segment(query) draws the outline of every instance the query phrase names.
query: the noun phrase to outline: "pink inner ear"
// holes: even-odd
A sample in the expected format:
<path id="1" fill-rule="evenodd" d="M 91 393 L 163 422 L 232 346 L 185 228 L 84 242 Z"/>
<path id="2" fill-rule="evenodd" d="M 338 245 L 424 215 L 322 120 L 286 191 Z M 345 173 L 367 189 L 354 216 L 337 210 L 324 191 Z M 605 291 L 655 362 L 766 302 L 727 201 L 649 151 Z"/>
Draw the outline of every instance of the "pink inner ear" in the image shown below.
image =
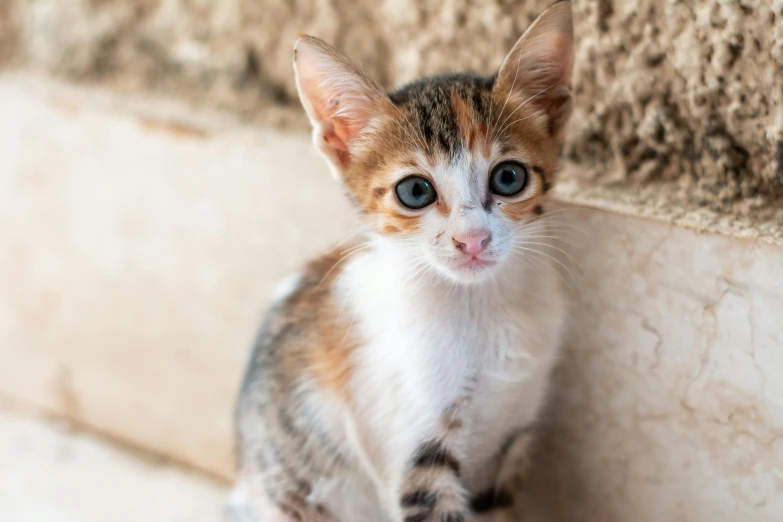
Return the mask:
<path id="1" fill-rule="evenodd" d="M 349 167 L 350 163 L 350 154 L 347 147 L 347 143 L 344 138 L 340 138 L 334 130 L 329 131 L 325 131 L 323 137 L 329 148 L 333 150 L 343 168 Z"/>
<path id="2" fill-rule="evenodd" d="M 298 43 L 295 64 L 300 95 L 306 110 L 314 126 L 321 131 L 326 150 L 340 168 L 347 168 L 350 164 L 352 145 L 369 121 L 372 111 L 375 88 L 350 62 L 324 43 L 312 38 L 307 37 Z"/>
<path id="3" fill-rule="evenodd" d="M 570 12 L 565 12 L 560 7 L 560 11 L 544 13 L 541 17 L 516 44 L 499 72 L 500 82 L 499 88 L 513 90 L 529 98 L 530 104 L 545 112 L 549 121 L 549 131 L 552 136 L 559 132 L 570 113 L 570 87 L 573 58 L 573 40 L 570 19 Z"/>
<path id="4" fill-rule="evenodd" d="M 546 34 L 545 41 L 539 45 L 545 46 L 549 50 L 544 52 L 543 60 L 546 60 L 549 67 L 549 76 L 550 84 L 555 83 L 562 84 L 568 86 L 571 76 L 573 57 L 573 44 L 570 38 L 558 32 Z"/>

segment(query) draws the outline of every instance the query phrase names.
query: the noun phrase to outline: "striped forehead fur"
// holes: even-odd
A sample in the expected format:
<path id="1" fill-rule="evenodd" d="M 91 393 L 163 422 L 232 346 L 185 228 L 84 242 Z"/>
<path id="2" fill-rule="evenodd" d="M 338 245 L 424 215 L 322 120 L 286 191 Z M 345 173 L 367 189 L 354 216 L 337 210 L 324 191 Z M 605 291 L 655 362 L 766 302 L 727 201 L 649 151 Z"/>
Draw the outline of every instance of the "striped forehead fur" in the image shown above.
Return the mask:
<path id="1" fill-rule="evenodd" d="M 455 95 L 469 106 L 477 122 L 489 123 L 492 90 L 495 77 L 468 73 L 459 73 L 429 77 L 406 85 L 390 94 L 390 98 L 395 105 L 404 109 L 420 132 L 429 153 L 436 149 L 452 158 L 457 154 L 462 143 L 457 122 L 457 117 L 452 100 Z"/>

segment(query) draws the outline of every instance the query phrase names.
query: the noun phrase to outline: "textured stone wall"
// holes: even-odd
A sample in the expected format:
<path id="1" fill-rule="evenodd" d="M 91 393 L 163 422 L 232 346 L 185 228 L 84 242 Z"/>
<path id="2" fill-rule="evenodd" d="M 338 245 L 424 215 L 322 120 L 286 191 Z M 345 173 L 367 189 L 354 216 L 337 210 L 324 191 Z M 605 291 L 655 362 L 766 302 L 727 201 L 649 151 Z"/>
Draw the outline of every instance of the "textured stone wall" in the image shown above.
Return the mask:
<path id="1" fill-rule="evenodd" d="M 645 191 L 666 181 L 675 196 L 719 209 L 736 208 L 739 200 L 745 211 L 756 209 L 783 195 L 783 0 L 573 0 L 578 44 L 574 83 L 577 105 L 565 150 L 578 180 L 587 184 L 629 183 Z M 550 0 L 509 1 L 505 0 L 328 0 L 0 0 L 0 5 L 17 2 L 22 51 L 30 64 L 68 77 L 109 81 L 124 88 L 161 90 L 228 108 L 275 123 L 285 122 L 265 109 L 272 103 L 296 103 L 291 66 L 291 45 L 297 32 L 304 31 L 324 38 L 363 64 L 374 77 L 389 88 L 421 75 L 457 69 L 494 70 L 511 44 Z"/>
<path id="2" fill-rule="evenodd" d="M 15 0 L 0 0 L 0 66 L 6 65 L 14 59 L 18 50 L 19 46 L 18 38 L 19 22 L 16 15 L 16 5 Z"/>

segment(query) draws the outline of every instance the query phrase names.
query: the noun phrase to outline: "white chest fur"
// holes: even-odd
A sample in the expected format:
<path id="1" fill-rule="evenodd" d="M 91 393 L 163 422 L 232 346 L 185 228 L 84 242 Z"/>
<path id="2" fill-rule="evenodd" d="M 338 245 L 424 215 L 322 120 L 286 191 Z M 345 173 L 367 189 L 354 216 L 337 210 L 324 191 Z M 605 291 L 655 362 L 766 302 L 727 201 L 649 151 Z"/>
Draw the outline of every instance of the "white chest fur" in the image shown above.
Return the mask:
<path id="1" fill-rule="evenodd" d="M 353 331 L 365 341 L 357 353 L 352 387 L 365 444 L 379 479 L 392 481 L 398 476 L 415 447 L 423 441 L 438 434 L 445 410 L 460 403 L 462 455 L 466 480 L 498 451 L 504 439 L 514 430 L 534 422 L 546 392 L 549 374 L 556 360 L 563 325 L 564 305 L 556 271 L 542 264 L 534 273 L 524 266 L 509 263 L 494 280 L 471 286 L 454 286 L 433 273 L 427 277 L 405 271 L 406 263 L 381 249 L 356 258 L 347 267 L 337 286 L 345 302 L 341 313 L 351 317 Z"/>

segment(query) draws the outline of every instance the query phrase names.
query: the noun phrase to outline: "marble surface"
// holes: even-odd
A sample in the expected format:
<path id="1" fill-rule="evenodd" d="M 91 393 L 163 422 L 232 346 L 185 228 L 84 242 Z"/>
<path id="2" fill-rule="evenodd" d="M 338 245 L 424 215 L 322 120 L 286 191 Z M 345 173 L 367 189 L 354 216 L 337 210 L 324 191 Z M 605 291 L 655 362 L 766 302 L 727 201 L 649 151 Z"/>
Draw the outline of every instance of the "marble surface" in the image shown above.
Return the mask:
<path id="1" fill-rule="evenodd" d="M 305 136 L 280 134 L 228 124 L 194 114 L 164 113 L 144 103 L 129 110 L 127 99 L 111 105 L 94 93 L 37 83 L 19 76 L 0 76 L 0 274 L 0 394 L 11 401 L 61 415 L 118 439 L 223 476 L 231 476 L 231 410 L 249 345 L 276 280 L 293 270 L 302 260 L 355 230 L 354 217 Z M 568 340 L 531 479 L 531 512 L 550 522 L 769 522 L 783 520 L 783 245 L 707 233 L 603 209 L 567 206 L 552 216 L 564 238 L 564 277 L 572 292 Z"/>
<path id="2" fill-rule="evenodd" d="M 92 435 L 72 430 L 67 426 L 4 407 L 0 403 L 0 521 L 12 522 L 220 522 L 228 493 L 225 485 L 168 464 L 146 460 L 117 448 Z"/>
<path id="3" fill-rule="evenodd" d="M 694 231 L 653 221 L 598 210 L 569 208 L 560 219 L 580 229 L 567 234 L 573 244 L 564 246 L 571 258 L 572 316 L 565 357 L 557 377 L 553 402 L 538 461 L 537 491 L 548 511 L 558 513 L 556 520 L 613 522 L 630 521 L 773 521 L 783 519 L 783 247 Z"/>

